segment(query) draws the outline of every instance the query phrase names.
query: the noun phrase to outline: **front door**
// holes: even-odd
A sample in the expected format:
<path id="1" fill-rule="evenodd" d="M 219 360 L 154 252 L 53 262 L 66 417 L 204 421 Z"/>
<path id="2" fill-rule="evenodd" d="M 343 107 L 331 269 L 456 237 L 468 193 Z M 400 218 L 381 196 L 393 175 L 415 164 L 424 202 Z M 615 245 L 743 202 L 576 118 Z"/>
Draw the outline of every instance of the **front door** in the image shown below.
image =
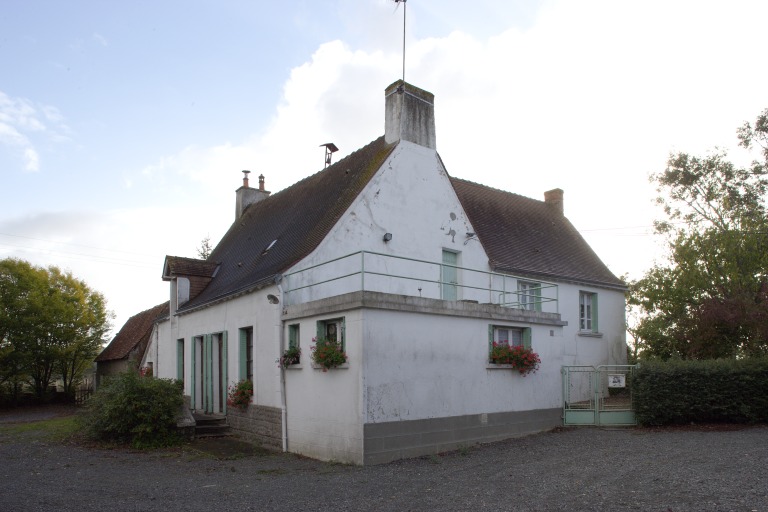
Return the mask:
<path id="1" fill-rule="evenodd" d="M 226 413 L 227 371 L 227 331 L 219 333 L 195 337 L 192 373 L 194 377 L 193 388 L 193 393 L 194 408 L 209 414 L 217 413 L 222 414 Z"/>

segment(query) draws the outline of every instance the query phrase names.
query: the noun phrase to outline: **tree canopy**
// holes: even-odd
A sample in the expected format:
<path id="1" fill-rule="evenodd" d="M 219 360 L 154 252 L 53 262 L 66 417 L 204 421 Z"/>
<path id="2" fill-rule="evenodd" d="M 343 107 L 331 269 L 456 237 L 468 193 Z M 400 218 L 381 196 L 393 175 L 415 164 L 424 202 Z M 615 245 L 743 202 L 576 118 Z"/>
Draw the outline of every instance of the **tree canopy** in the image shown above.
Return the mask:
<path id="1" fill-rule="evenodd" d="M 27 381 L 32 385 L 37 396 L 43 398 L 52 380 L 62 377 L 65 392 L 70 395 L 101 348 L 109 331 L 111 314 L 107 311 L 105 299 L 101 293 L 92 290 L 82 281 L 54 266 L 42 268 L 18 259 L 0 259 L 0 383 L 14 383 L 13 391 L 18 391 L 18 384 Z"/>
<path id="2" fill-rule="evenodd" d="M 768 355 L 768 216 L 765 205 L 765 195 L 768 188 L 768 108 L 754 124 L 746 123 L 738 130 L 740 145 L 746 148 L 761 147 L 761 158 L 744 167 L 736 167 L 722 150 L 702 158 L 681 153 L 671 155 L 664 171 L 650 176 L 659 194 L 657 201 L 667 217 L 655 223 L 656 232 L 665 237 L 668 248 L 668 262 L 655 264 L 641 279 L 630 283 L 629 306 L 639 309 L 638 322 L 629 329 L 644 357 L 699 359 Z"/>

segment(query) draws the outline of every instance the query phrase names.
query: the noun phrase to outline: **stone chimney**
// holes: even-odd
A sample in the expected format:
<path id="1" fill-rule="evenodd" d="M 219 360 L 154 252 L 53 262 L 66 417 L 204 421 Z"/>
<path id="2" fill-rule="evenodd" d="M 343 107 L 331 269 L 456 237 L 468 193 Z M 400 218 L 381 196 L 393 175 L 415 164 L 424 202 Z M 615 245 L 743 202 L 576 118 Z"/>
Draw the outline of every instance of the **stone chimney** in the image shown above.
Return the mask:
<path id="1" fill-rule="evenodd" d="M 270 195 L 270 192 L 265 190 L 264 185 L 264 175 L 259 175 L 259 188 L 257 189 L 249 187 L 249 182 L 248 175 L 251 171 L 244 170 L 243 184 L 240 188 L 236 190 L 236 220 L 241 217 L 245 209 L 250 205 L 258 202 L 266 198 Z"/>
<path id="2" fill-rule="evenodd" d="M 385 89 L 385 140 L 388 144 L 402 140 L 409 141 L 436 150 L 435 122 L 434 117 L 434 95 L 402 81 L 398 80 Z"/>
<path id="3" fill-rule="evenodd" d="M 547 205 L 556 210 L 559 214 L 564 215 L 564 191 L 558 188 L 544 192 L 544 200 Z"/>

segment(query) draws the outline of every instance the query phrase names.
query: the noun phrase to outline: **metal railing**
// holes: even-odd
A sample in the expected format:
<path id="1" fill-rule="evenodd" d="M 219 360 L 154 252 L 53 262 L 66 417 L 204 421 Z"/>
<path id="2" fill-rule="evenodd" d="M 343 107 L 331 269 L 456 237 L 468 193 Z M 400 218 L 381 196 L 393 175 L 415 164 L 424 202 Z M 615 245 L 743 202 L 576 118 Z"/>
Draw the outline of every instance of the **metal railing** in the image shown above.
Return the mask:
<path id="1" fill-rule="evenodd" d="M 473 301 L 480 303 L 489 303 L 511 308 L 558 313 L 558 286 L 554 283 L 535 281 L 527 278 L 475 269 L 438 262 L 368 251 L 359 251 L 288 273 L 283 276 L 284 290 L 286 304 L 293 304 L 325 298 L 355 291 L 376 291 L 431 298 Z M 455 269 L 456 281 L 444 279 L 445 268 Z M 520 283 L 525 283 L 528 287 L 519 290 Z"/>

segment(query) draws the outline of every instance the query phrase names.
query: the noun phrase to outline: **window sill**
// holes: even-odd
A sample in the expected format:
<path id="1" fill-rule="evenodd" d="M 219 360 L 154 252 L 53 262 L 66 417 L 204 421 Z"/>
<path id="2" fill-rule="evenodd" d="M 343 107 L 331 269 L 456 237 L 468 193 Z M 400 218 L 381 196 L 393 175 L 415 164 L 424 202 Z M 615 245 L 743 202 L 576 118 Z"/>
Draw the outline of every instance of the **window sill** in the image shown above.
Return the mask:
<path id="1" fill-rule="evenodd" d="M 311 366 L 313 369 L 318 370 L 330 371 L 340 369 L 348 369 L 349 367 L 349 363 L 345 363 L 341 365 L 332 368 L 326 369 L 324 366 L 313 363 L 312 362 Z"/>
<path id="2" fill-rule="evenodd" d="M 505 369 L 514 369 L 513 365 L 509 364 L 503 364 L 487 363 L 486 368 L 486 369 L 490 370 Z"/>
<path id="3" fill-rule="evenodd" d="M 579 331 L 577 336 L 584 337 L 601 338 L 603 337 L 603 333 L 590 331 Z"/>
<path id="4" fill-rule="evenodd" d="M 287 370 L 299 370 L 303 369 L 303 365 L 299 363 L 300 364 L 293 364 L 286 367 L 284 368 Z"/>

